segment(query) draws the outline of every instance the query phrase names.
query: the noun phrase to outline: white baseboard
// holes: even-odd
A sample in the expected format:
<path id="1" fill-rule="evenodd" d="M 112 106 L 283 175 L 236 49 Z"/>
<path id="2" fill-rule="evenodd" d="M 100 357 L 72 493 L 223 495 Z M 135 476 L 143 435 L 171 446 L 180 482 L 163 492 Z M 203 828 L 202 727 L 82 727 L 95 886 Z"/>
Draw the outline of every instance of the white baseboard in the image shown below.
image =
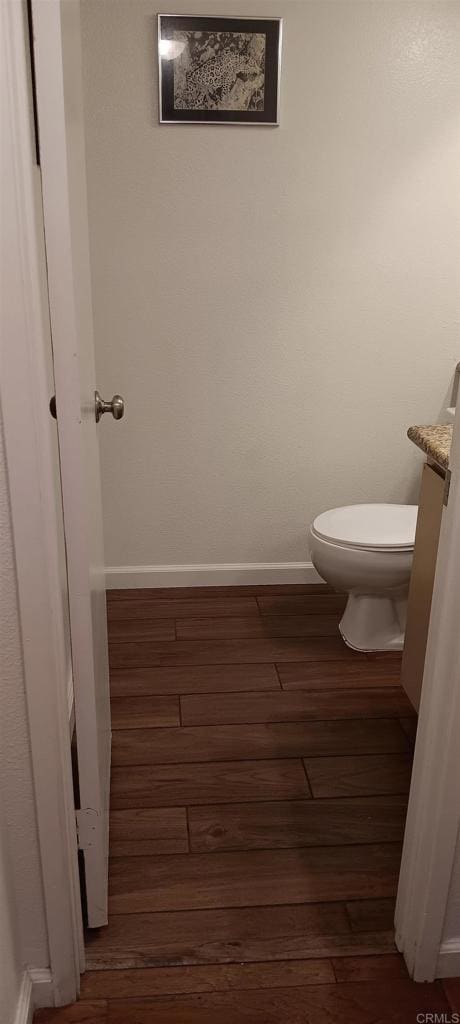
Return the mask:
<path id="1" fill-rule="evenodd" d="M 435 977 L 439 978 L 460 977 L 460 938 L 455 938 L 442 943 L 440 949 L 437 964 Z"/>
<path id="2" fill-rule="evenodd" d="M 47 968 L 30 968 L 24 971 L 14 1020 L 14 1024 L 31 1024 L 35 1008 L 54 1006 L 54 992 L 51 971 Z"/>
<path id="3" fill-rule="evenodd" d="M 14 1017 L 14 1024 L 32 1024 L 34 1011 L 39 1008 L 54 1006 L 54 989 L 52 975 L 49 968 L 29 968 L 24 971 Z"/>
<path id="4" fill-rule="evenodd" d="M 26 970 L 23 975 L 22 981 L 15 1013 L 14 1018 L 14 1024 L 31 1024 L 34 1010 L 32 994 L 32 981 L 29 972 Z"/>
<path id="5" fill-rule="evenodd" d="M 54 987 L 52 974 L 50 968 L 29 968 L 29 974 L 32 985 L 32 996 L 34 1008 L 48 1007 L 54 1005 Z"/>
<path id="6" fill-rule="evenodd" d="M 179 565 L 123 566 L 106 567 L 106 585 L 108 589 L 154 588 L 169 587 L 269 585 L 284 584 L 318 584 L 324 582 L 319 575 L 311 562 L 284 562 L 282 563 L 262 563 Z"/>

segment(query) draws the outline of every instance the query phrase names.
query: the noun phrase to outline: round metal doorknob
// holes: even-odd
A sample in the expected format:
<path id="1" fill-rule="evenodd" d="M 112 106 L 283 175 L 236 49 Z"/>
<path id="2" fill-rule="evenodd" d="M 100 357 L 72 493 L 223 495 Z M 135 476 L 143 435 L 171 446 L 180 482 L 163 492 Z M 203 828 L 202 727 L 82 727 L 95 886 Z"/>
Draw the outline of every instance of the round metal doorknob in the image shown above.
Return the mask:
<path id="1" fill-rule="evenodd" d="M 118 420 L 122 418 L 124 414 L 124 401 L 122 397 L 117 394 L 113 396 L 110 402 L 104 401 L 97 390 L 95 392 L 95 414 L 96 422 L 98 422 L 103 414 L 111 412 L 115 420 Z"/>

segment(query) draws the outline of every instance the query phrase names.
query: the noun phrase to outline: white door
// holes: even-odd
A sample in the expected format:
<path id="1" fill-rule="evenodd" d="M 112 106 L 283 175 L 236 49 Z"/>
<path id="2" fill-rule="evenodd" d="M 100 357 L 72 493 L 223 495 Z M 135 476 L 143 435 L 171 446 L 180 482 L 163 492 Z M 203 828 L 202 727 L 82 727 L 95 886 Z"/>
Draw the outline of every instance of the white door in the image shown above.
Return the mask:
<path id="1" fill-rule="evenodd" d="M 104 566 L 99 459 L 95 405 L 96 380 L 93 341 L 83 120 L 79 11 L 79 0 L 32 0 L 36 88 L 49 296 L 68 575 L 79 787 L 78 834 L 84 858 L 88 925 L 95 928 L 107 922 L 108 826 L 111 741 Z"/>

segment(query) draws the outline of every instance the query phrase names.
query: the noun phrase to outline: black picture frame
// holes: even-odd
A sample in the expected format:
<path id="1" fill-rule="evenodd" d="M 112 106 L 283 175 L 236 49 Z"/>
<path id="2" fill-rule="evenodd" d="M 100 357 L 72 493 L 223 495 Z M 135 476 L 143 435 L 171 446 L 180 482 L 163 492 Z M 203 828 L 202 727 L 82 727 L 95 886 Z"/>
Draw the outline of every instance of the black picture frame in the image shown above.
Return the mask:
<path id="1" fill-rule="evenodd" d="M 186 123 L 215 124 L 279 125 L 279 95 L 281 60 L 282 19 L 214 16 L 158 15 L 159 111 L 160 124 Z"/>

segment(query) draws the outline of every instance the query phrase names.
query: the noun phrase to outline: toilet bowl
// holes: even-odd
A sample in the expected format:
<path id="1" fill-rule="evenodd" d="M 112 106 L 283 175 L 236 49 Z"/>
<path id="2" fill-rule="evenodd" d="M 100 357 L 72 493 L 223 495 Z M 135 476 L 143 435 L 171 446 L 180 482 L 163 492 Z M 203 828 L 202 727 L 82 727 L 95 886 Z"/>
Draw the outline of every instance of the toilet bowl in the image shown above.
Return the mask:
<path id="1" fill-rule="evenodd" d="M 408 591 L 415 537 L 417 506 L 388 504 L 362 504 L 333 509 L 323 513 L 315 519 L 310 529 L 310 545 L 312 562 L 322 578 L 336 589 L 348 593 L 348 600 L 339 628 L 345 643 L 357 651 L 398 651 L 403 649 Z"/>

